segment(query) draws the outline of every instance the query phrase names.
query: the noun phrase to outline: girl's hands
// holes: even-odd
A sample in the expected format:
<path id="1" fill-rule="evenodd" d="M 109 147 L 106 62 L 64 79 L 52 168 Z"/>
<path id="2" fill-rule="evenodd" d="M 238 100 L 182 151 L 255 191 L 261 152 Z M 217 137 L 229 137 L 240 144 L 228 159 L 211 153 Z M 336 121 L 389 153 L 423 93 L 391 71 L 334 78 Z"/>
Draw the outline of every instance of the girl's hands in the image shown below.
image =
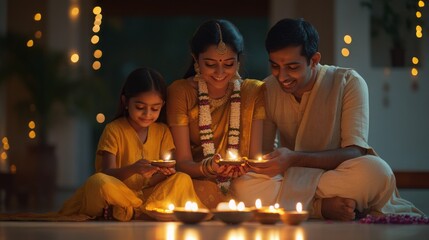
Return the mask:
<path id="1" fill-rule="evenodd" d="M 166 176 L 169 176 L 175 174 L 176 172 L 175 168 L 159 167 L 159 172 Z"/>
<path id="2" fill-rule="evenodd" d="M 159 172 L 164 175 L 167 176 L 171 175 L 176 173 L 176 172 L 175 168 L 159 167 L 151 165 L 150 161 L 143 159 L 141 159 L 134 163 L 133 166 L 136 172 L 142 175 L 147 178 L 151 178 L 150 177 L 157 172 Z"/>
<path id="3" fill-rule="evenodd" d="M 141 159 L 132 164 L 134 171 L 139 174 L 146 178 L 151 178 L 153 174 L 161 170 L 160 169 L 159 167 L 152 166 L 149 161 L 145 160 L 146 159 Z"/>

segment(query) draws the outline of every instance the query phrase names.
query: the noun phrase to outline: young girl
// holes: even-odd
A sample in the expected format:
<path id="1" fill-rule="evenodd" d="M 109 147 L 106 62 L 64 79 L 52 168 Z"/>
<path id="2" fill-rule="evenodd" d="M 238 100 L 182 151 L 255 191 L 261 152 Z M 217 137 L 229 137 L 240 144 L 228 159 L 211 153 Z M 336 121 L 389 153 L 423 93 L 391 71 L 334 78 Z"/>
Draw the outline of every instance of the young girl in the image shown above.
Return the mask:
<path id="1" fill-rule="evenodd" d="M 93 217 L 102 216 L 106 218 L 112 217 L 117 220 L 128 221 L 142 213 L 157 218 L 171 203 L 177 206 L 184 206 L 187 201 L 193 201 L 204 207 L 198 198 L 194 190 L 191 179 L 187 174 L 176 172 L 174 168 L 156 167 L 151 165 L 150 161 L 163 159 L 174 150 L 174 146 L 171 134 L 167 126 L 159 121 L 165 119 L 163 108 L 166 96 L 166 84 L 162 76 L 153 69 L 143 67 L 135 70 L 128 76 L 121 92 L 118 112 L 114 120 L 107 124 L 100 138 L 96 154 L 96 173 L 88 179 L 84 186 L 79 189 L 64 205 L 60 211 L 61 215 L 83 214 Z"/>

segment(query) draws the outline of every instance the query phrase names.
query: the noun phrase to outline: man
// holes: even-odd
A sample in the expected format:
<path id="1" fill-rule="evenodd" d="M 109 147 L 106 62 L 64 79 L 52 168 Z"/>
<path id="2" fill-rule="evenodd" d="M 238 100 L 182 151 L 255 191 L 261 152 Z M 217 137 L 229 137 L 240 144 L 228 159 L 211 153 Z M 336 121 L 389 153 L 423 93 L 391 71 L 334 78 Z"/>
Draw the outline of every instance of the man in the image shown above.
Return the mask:
<path id="1" fill-rule="evenodd" d="M 265 79 L 266 91 L 266 105 L 267 119 L 264 125 L 264 152 L 271 152 L 263 157 L 270 161 L 252 169 L 256 173 L 247 174 L 234 184 L 234 189 L 237 193 L 238 198 L 249 202 L 257 196 L 266 195 L 267 189 L 274 189 L 273 198 L 265 197 L 270 204 L 274 200 L 289 209 L 298 201 L 311 211 L 311 217 L 347 221 L 356 219 L 356 211 L 364 214 L 407 213 L 423 214 L 410 203 L 399 197 L 393 172 L 386 162 L 380 158 L 368 144 L 369 110 L 368 89 L 364 80 L 355 70 L 320 64 L 321 54 L 318 50 L 319 37 L 315 27 L 302 19 L 283 19 L 274 25 L 268 33 L 265 42 L 271 66 L 272 74 Z M 280 147 L 274 150 L 274 140 L 277 133 L 279 137 Z M 262 180 L 261 174 L 272 178 Z M 247 193 L 243 193 L 240 189 L 246 189 Z M 257 191 L 265 191 L 262 195 Z"/>

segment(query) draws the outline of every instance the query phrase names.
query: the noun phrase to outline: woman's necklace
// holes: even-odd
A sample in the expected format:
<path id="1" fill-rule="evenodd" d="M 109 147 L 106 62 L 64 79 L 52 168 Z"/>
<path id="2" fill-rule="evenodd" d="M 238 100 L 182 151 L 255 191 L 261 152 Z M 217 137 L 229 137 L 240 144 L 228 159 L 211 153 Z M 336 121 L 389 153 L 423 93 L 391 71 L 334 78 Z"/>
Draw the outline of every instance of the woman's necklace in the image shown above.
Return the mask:
<path id="1" fill-rule="evenodd" d="M 222 97 L 217 99 L 214 99 L 209 97 L 209 101 L 211 109 L 211 113 L 212 112 L 216 109 L 225 104 L 230 98 L 231 93 L 233 89 L 232 84 L 233 83 L 229 84 L 226 90 L 226 94 Z"/>
<path id="2" fill-rule="evenodd" d="M 214 144 L 213 137 L 213 132 L 211 127 L 212 123 L 211 113 L 210 108 L 210 99 L 208 94 L 208 90 L 206 82 L 200 78 L 198 81 L 199 117 L 199 130 L 201 143 L 203 150 L 204 157 L 210 157 L 214 155 L 216 151 Z M 237 79 L 232 83 L 234 84 L 233 91 L 230 97 L 231 103 L 231 109 L 229 117 L 228 143 L 227 150 L 236 155 L 238 155 L 239 142 L 240 128 L 240 110 L 241 98 L 240 94 L 241 84 L 241 80 Z M 224 104 L 227 102 L 226 100 L 221 103 Z"/>

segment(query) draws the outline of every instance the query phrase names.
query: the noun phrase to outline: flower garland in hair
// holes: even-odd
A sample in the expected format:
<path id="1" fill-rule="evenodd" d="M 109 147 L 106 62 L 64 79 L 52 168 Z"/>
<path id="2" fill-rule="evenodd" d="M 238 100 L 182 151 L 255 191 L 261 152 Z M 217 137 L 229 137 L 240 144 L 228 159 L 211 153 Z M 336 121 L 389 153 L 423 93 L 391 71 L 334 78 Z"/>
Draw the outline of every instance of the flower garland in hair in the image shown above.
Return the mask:
<path id="1" fill-rule="evenodd" d="M 199 117 L 199 131 L 204 157 L 212 157 L 215 153 L 215 148 L 213 140 L 213 132 L 211 128 L 212 122 L 209 99 L 207 84 L 201 77 L 198 81 Z M 240 97 L 241 84 L 239 79 L 234 81 L 234 86 L 233 91 L 230 98 L 231 102 L 231 107 L 228 136 L 228 143 L 227 150 L 237 155 L 239 146 L 240 124 L 240 117 L 241 95 Z"/>

